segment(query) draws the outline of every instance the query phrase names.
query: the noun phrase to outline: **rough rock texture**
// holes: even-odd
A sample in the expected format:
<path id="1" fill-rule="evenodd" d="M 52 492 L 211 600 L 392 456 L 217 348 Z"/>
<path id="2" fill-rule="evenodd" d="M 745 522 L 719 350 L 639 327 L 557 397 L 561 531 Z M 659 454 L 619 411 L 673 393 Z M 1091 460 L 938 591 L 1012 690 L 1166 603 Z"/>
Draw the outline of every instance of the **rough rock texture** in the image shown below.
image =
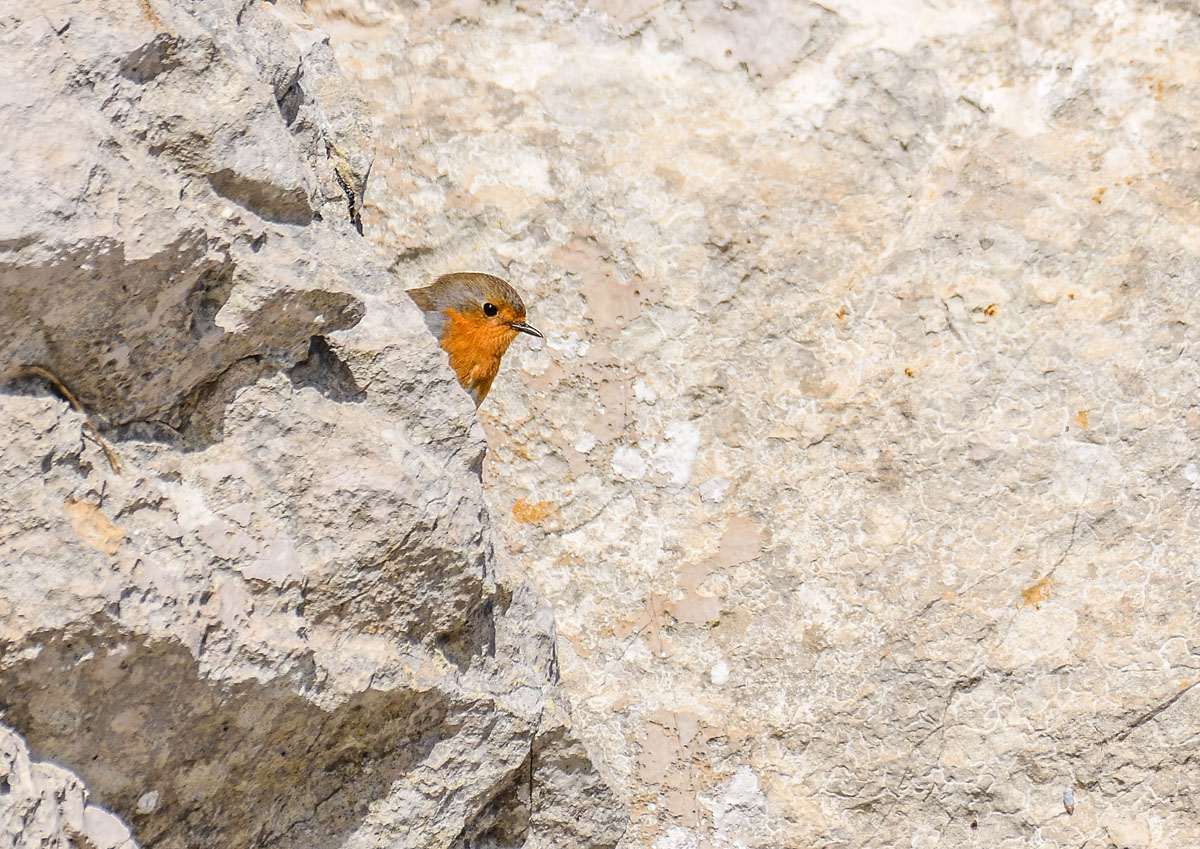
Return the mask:
<path id="1" fill-rule="evenodd" d="M 53 764 L 31 760 L 26 743 L 11 729 L 0 726 L 0 808 L 3 812 L 0 845 L 6 848 L 32 846 L 69 848 L 78 845 L 91 845 L 100 849 L 133 849 L 137 845 L 132 841 L 128 827 L 110 812 L 89 803 L 89 794 L 78 776 Z"/>
<path id="2" fill-rule="evenodd" d="M 484 482 L 508 543 L 555 606 L 564 679 L 586 740 L 606 755 L 633 804 L 625 847 L 1179 847 L 1200 845 L 1200 619 L 1197 615 L 1200 486 L 1197 329 L 1200 23 L 1193 3 L 1063 0 L 1040 2 L 537 2 L 403 4 L 313 0 L 344 67 L 361 80 L 381 142 L 363 217 L 367 233 L 403 273 L 420 276 L 463 267 L 505 273 L 524 294 L 547 346 L 516 345 L 481 413 L 490 439 Z"/>
<path id="3" fill-rule="evenodd" d="M 551 614 L 522 575 L 508 576 L 496 555 L 479 473 L 485 445 L 470 404 L 403 288 L 420 280 L 390 275 L 354 230 L 372 152 L 369 121 L 321 33 L 295 2 L 83 0 L 0 6 L 0 118 L 7 149 L 0 161 L 0 379 L 0 724 L 0 847 L 325 847 L 607 847 L 618 841 L 625 815 L 575 733 L 558 688 Z"/>

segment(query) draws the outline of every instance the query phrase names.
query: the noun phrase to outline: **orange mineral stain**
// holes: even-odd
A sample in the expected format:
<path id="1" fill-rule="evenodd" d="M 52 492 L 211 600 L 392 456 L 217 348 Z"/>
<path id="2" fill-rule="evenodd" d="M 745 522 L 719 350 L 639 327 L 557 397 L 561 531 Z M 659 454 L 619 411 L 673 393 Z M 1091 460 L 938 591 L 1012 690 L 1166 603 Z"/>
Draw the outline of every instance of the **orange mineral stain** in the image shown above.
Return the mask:
<path id="1" fill-rule="evenodd" d="M 542 501 L 532 503 L 525 499 L 519 499 L 512 508 L 514 518 L 521 523 L 537 524 L 544 520 L 550 513 L 553 508 L 552 502 Z"/>
<path id="2" fill-rule="evenodd" d="M 111 556 L 116 555 L 120 541 L 125 535 L 125 531 L 116 526 L 106 518 L 95 503 L 69 498 L 64 502 L 64 509 L 73 528 L 80 538 L 89 545 Z"/>
<path id="3" fill-rule="evenodd" d="M 1021 590 L 1022 601 L 1018 606 L 1019 608 L 1031 605 L 1040 610 L 1040 604 L 1050 599 L 1050 588 L 1053 583 L 1052 578 L 1048 575 L 1038 580 L 1030 586 Z"/>
<path id="4" fill-rule="evenodd" d="M 152 25 L 157 28 L 163 28 L 162 21 L 147 0 L 139 0 L 139 6 L 145 19 Z"/>

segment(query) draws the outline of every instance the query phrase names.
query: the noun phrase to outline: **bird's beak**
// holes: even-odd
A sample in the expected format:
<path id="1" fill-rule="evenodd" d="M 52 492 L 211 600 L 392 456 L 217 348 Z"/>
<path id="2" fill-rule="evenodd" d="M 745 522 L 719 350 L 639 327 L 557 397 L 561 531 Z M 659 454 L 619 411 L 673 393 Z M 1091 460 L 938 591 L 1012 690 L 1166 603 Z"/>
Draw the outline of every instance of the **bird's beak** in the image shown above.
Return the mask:
<path id="1" fill-rule="evenodd" d="M 513 329 L 539 338 L 544 338 L 543 334 L 535 328 L 527 323 L 522 321 L 518 322 L 513 322 L 508 325 Z"/>

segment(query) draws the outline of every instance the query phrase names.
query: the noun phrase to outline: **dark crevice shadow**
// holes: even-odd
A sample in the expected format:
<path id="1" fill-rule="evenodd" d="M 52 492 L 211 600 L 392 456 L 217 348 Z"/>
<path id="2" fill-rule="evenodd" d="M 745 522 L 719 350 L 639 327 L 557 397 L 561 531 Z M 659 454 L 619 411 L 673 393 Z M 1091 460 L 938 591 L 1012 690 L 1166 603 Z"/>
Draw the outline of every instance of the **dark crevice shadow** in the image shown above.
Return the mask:
<path id="1" fill-rule="evenodd" d="M 141 393 L 142 385 L 152 380 L 165 393 L 172 389 L 154 375 L 131 375 L 116 369 L 100 374 L 80 368 L 75 349 L 56 345 L 43 366 L 77 398 L 80 409 L 105 438 L 115 441 L 148 441 L 165 443 L 184 451 L 199 451 L 223 440 L 225 413 L 238 390 L 280 370 L 289 375 L 295 387 L 309 386 L 336 402 L 360 402 L 366 398 L 347 365 L 334 353 L 323 336 L 310 337 L 308 357 L 291 368 L 286 329 L 276 329 L 277 336 L 246 340 L 230 337 L 215 324 L 215 316 L 228 298 L 229 285 L 225 274 L 206 275 L 187 294 L 188 333 L 180 344 L 196 346 L 198 359 L 211 361 L 221 369 L 205 381 L 182 391 L 174 405 L 154 416 L 117 418 L 126 399 Z M 284 321 L 303 322 L 306 313 L 326 315 L 331 329 L 346 329 L 362 319 L 363 304 L 346 293 L 313 291 L 282 294 L 267 300 L 260 308 L 260 319 L 268 328 Z M 17 365 L 0 374 L 0 393 L 19 395 L 44 394 L 47 381 L 28 374 L 28 367 Z M 244 355 L 222 365 L 220 345 L 251 350 Z"/>
<path id="2" fill-rule="evenodd" d="M 103 430 L 116 443 L 127 441 L 158 442 L 186 452 L 201 451 L 223 440 L 225 412 L 238 390 L 277 370 L 275 366 L 263 361 L 262 357 L 255 355 L 237 360 L 216 376 L 196 387 L 168 413 L 167 420 L 156 419 L 131 421 Z"/>
<path id="3" fill-rule="evenodd" d="M 238 388 L 258 379 L 269 370 L 291 369 L 296 359 L 296 345 L 311 339 L 313 330 L 334 331 L 352 327 L 361 320 L 365 306 L 350 293 L 316 289 L 275 291 L 242 318 L 246 328 L 231 333 L 217 323 L 233 288 L 237 263 L 227 256 L 210 256 L 204 244 L 189 237 L 151 256 L 129 261 L 123 245 L 106 240 L 90 240 L 46 267 L 17 266 L 0 261 L 0 289 L 10 296 L 11 333 L 0 337 L 0 392 L 31 392 L 31 384 L 12 385 L 32 365 L 45 370 L 70 391 L 93 426 L 110 439 L 148 438 L 192 449 L 207 447 L 223 438 L 224 405 Z M 313 361 L 311 381 L 328 383 L 333 394 L 348 398 L 358 390 L 334 354 L 321 350 Z M 46 322 L 66 298 L 79 318 L 65 327 Z M 57 286 L 43 285 L 52 278 Z"/>
<path id="4" fill-rule="evenodd" d="M 315 219 L 315 211 L 307 191 L 303 185 L 283 186 L 266 179 L 260 179 L 257 175 L 236 171 L 230 168 L 222 168 L 205 175 L 210 187 L 220 196 L 244 208 L 265 220 L 280 224 L 307 226 Z"/>
<path id="5" fill-rule="evenodd" d="M 371 802 L 387 795 L 393 784 L 427 756 L 437 742 L 453 733 L 453 711 L 445 694 L 434 689 L 360 692 L 332 711 L 321 710 L 296 692 L 304 683 L 283 679 L 225 684 L 204 678 L 190 652 L 178 640 L 152 640 L 101 621 L 84 633 L 44 632 L 19 645 L 0 643 L 0 717 L 24 736 L 38 759 L 55 761 L 82 776 L 94 801 L 123 817 L 142 846 L 170 849 L 234 849 L 258 845 L 294 849 L 338 845 L 362 823 Z"/>
<path id="6" fill-rule="evenodd" d="M 365 398 L 365 392 L 357 383 L 349 367 L 332 351 L 326 338 L 322 336 L 313 336 L 310 341 L 309 354 L 307 358 L 291 368 L 287 373 L 294 386 L 313 388 L 328 399 L 338 402 L 362 402 Z"/>
<path id="7" fill-rule="evenodd" d="M 280 370 L 278 365 L 256 354 L 236 361 L 215 377 L 197 387 L 170 411 L 167 420 L 132 421 L 106 430 L 105 434 L 115 441 L 149 441 L 165 443 L 184 451 L 200 451 L 223 440 L 225 412 L 238 390 Z M 310 340 L 308 357 L 289 369 L 283 370 L 296 388 L 311 387 L 328 399 L 340 403 L 362 403 L 366 396 L 350 369 L 332 350 L 324 336 L 313 336 Z"/>
<path id="8" fill-rule="evenodd" d="M 530 805 L 533 750 L 516 771 L 508 777 L 490 801 L 468 821 L 449 849 L 517 849 L 524 846 L 528 839 L 530 831 Z"/>
<path id="9" fill-rule="evenodd" d="M 154 39 L 138 48 L 126 56 L 119 65 L 118 73 L 123 77 L 141 86 L 152 81 L 162 74 L 180 66 L 181 62 L 179 55 L 183 42 L 181 38 L 165 33 L 160 33 Z"/>
<path id="10" fill-rule="evenodd" d="M 276 100 L 277 105 L 282 117 L 289 128 L 293 125 L 297 118 L 301 107 L 305 101 L 305 96 L 298 80 L 293 80 Z"/>

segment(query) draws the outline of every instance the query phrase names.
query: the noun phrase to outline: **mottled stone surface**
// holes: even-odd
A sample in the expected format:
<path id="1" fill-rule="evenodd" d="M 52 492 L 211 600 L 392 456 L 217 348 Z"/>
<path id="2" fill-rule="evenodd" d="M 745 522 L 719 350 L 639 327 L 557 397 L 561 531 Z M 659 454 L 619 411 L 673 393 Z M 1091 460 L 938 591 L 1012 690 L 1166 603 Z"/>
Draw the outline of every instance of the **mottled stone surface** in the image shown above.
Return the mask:
<path id="1" fill-rule="evenodd" d="M 467 267 L 506 275 L 525 295 L 546 347 L 515 346 L 481 414 L 490 441 L 484 481 L 510 550 L 554 603 L 564 678 L 586 739 L 607 757 L 634 813 L 623 847 L 1175 847 L 1200 845 L 1200 639 L 1196 515 L 1200 494 L 1197 328 L 1200 24 L 1193 4 L 1137 2 L 593 2 L 398 4 L 321 0 L 311 3 L 371 108 L 380 144 L 364 215 L 367 235 L 401 274 L 419 277 Z"/>
<path id="2" fill-rule="evenodd" d="M 49 849 L 71 849 L 76 846 L 91 846 L 97 849 L 137 849 L 127 826 L 111 813 L 89 802 L 89 793 L 78 776 L 51 763 L 39 762 L 31 758 L 27 746 L 20 736 L 10 729 L 0 725 L 0 817 L 0 848 L 15 849 L 34 846 Z"/>
<path id="3" fill-rule="evenodd" d="M 77 0 L 58 4 L 0 4 L 0 119 L 8 148 L 0 161 L 0 422 L 0 847 L 346 847 L 612 847 L 627 817 L 575 730 L 557 680 L 553 617 L 529 581 L 498 556 L 479 474 L 485 445 L 470 404 L 403 288 L 414 281 L 391 274 L 354 230 L 372 152 L 370 121 L 321 32 L 295 2 Z"/>

